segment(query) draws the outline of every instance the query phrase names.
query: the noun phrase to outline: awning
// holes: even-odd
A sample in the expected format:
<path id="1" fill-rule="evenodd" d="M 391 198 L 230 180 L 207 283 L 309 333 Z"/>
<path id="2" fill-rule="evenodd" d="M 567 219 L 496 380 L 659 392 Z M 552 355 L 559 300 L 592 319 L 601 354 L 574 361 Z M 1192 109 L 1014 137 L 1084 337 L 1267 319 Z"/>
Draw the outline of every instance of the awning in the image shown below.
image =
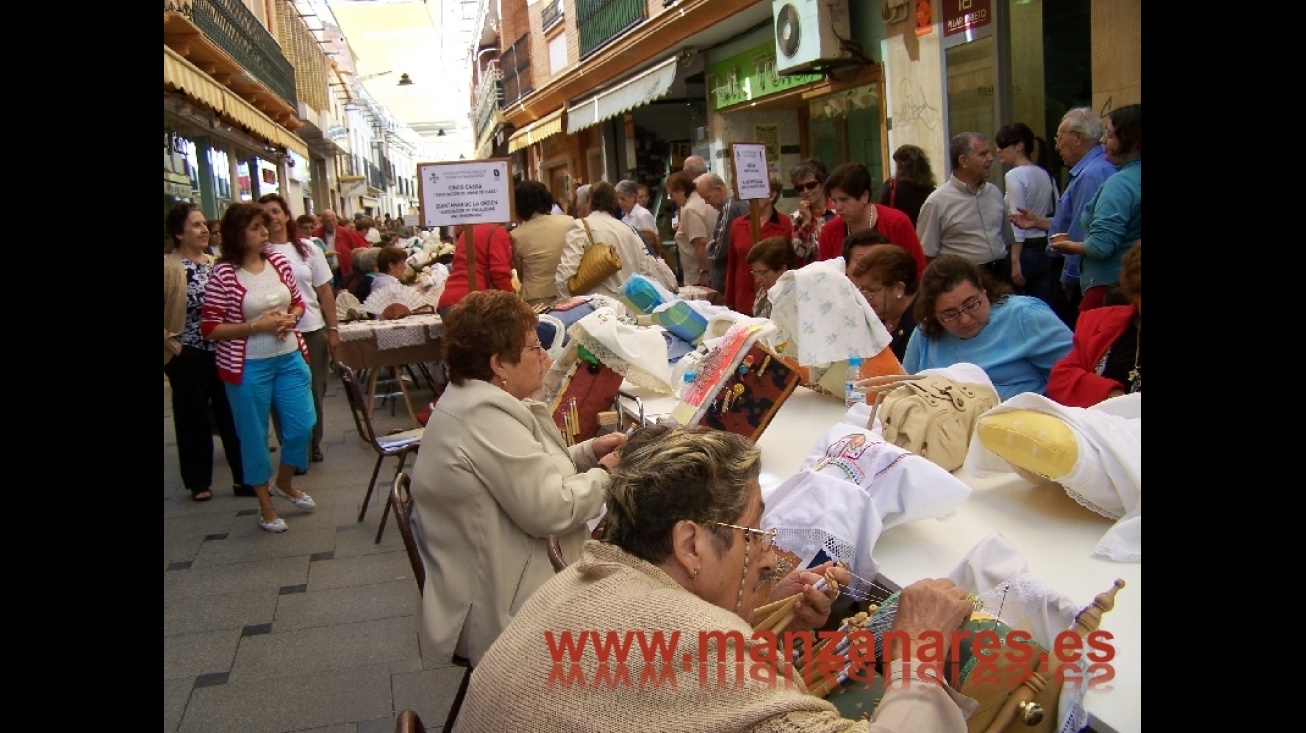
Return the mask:
<path id="1" fill-rule="evenodd" d="M 508 153 L 513 153 L 532 144 L 537 143 L 549 137 L 562 131 L 562 115 L 565 109 L 560 109 L 546 116 L 513 133 L 508 140 Z"/>
<path id="2" fill-rule="evenodd" d="M 271 144 L 293 151 L 307 160 L 310 156 L 307 145 L 292 133 L 272 120 L 248 102 L 221 85 L 170 48 L 164 45 L 164 84 L 209 107 L 224 114 L 249 129 L 251 133 Z"/>
<path id="3" fill-rule="evenodd" d="M 675 80 L 677 57 L 673 56 L 648 69 L 581 102 L 567 107 L 567 132 L 571 134 L 633 108 L 643 105 L 666 94 Z"/>

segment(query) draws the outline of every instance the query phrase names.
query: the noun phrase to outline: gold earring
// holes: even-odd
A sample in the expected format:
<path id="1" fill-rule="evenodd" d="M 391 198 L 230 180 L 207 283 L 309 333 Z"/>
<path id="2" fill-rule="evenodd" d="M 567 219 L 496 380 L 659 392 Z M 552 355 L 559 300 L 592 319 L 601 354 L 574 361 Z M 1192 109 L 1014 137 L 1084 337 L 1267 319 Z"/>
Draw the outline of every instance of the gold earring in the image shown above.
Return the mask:
<path id="1" fill-rule="evenodd" d="M 696 567 L 693 572 L 689 575 L 691 581 L 695 581 L 699 574 L 700 568 Z"/>

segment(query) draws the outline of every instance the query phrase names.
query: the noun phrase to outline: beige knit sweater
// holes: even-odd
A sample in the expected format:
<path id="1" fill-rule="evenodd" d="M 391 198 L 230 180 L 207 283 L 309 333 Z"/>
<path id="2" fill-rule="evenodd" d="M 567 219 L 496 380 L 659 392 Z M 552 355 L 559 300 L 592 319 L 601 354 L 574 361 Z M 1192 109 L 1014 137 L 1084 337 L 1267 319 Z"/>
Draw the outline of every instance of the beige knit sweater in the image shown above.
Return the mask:
<path id="1" fill-rule="evenodd" d="M 842 719 L 831 704 L 782 681 L 772 684 L 747 661 L 742 681 L 736 685 L 733 661 L 725 684 L 717 684 L 714 644 L 704 681 L 700 683 L 699 632 L 738 631 L 748 640 L 752 630 L 741 618 L 688 592 L 658 568 L 611 545 L 588 540 L 581 560 L 564 570 L 535 592 L 476 667 L 455 730 L 464 733 L 505 730 L 562 733 L 569 731 L 653 731 L 778 733 L 792 731 L 892 733 L 896 731 L 964 733 L 966 727 L 961 704 L 969 714 L 972 702 L 938 685 L 914 681 L 908 688 L 891 687 L 879 705 L 873 722 Z M 622 666 L 611 657 L 602 671 L 593 646 L 587 646 L 575 664 L 566 653 L 556 666 L 545 631 L 552 632 L 555 648 L 564 629 L 577 638 L 583 632 L 616 632 L 619 639 L 628 631 L 680 632 L 668 665 L 646 661 L 636 640 Z M 733 660 L 734 644 L 727 641 L 727 659 Z"/>

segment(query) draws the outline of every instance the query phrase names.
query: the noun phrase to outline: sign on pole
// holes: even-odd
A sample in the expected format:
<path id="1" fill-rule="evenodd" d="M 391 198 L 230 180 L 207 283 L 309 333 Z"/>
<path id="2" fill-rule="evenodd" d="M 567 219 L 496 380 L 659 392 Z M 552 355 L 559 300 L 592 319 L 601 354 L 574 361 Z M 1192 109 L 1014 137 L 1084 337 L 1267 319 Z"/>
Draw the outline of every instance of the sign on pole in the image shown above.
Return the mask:
<path id="1" fill-rule="evenodd" d="M 732 167 L 732 175 L 735 185 L 737 199 L 750 201 L 750 219 L 752 238 L 754 244 L 760 240 L 760 201 L 769 199 L 771 195 L 766 147 L 766 143 L 730 143 L 730 156 Z"/>
<path id="2" fill-rule="evenodd" d="M 770 199 L 769 171 L 767 163 L 766 143 L 731 143 L 731 158 L 734 170 L 733 175 L 737 198 L 741 200 Z"/>
<path id="3" fill-rule="evenodd" d="M 417 164 L 422 226 L 429 227 L 482 223 L 499 223 L 511 221 L 513 189 L 509 160 L 504 158 L 482 160 L 423 163 Z"/>
<path id="4" fill-rule="evenodd" d="M 423 227 L 464 225 L 464 247 L 470 292 L 478 290 L 474 240 L 472 223 L 510 223 L 513 206 L 514 188 L 510 174 L 510 161 L 504 157 L 469 161 L 418 163 L 419 197 Z"/>

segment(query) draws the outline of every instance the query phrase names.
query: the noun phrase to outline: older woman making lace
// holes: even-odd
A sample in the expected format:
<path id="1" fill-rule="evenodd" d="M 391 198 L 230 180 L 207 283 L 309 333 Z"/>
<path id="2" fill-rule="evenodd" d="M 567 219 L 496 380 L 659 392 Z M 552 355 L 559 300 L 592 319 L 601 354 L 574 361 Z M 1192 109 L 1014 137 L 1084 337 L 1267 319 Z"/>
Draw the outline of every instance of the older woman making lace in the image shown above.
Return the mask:
<path id="1" fill-rule="evenodd" d="M 786 679 L 764 637 L 755 637 L 749 621 L 759 602 L 759 590 L 776 568 L 771 532 L 757 527 L 764 510 L 759 484 L 760 452 L 747 438 L 702 427 L 663 425 L 640 428 L 623 449 L 622 465 L 614 472 L 603 540 L 586 542 L 583 556 L 534 593 L 475 670 L 456 725 L 456 731 L 510 730 L 585 731 L 875 731 L 906 730 L 965 731 L 963 706 L 973 704 L 928 677 L 940 664 L 892 662 L 888 667 L 891 680 L 910 675 L 909 684 L 889 687 L 870 722 L 841 719 L 832 705 L 807 691 L 802 679 Z M 962 589 L 945 580 L 926 580 L 902 591 L 909 600 L 894 621 L 909 636 L 957 628 L 973 610 Z M 788 630 L 817 628 L 826 622 L 833 600 L 811 583 L 817 577 L 798 570 L 777 583 L 775 596 L 801 591 L 800 610 Z M 645 643 L 664 644 L 658 652 L 635 642 L 618 657 L 586 645 L 570 656 L 556 651 L 565 631 L 601 643 L 643 633 Z M 718 652 L 730 661 L 727 682 L 716 682 Z M 746 659 L 749 671 L 736 683 L 733 660 Z M 613 683 L 591 684 L 605 673 Z M 573 684 L 560 683 L 569 674 Z"/>
<path id="2" fill-rule="evenodd" d="M 512 292 L 493 290 L 466 294 L 447 314 L 443 341 L 449 381 L 428 422 L 410 483 L 416 518 L 422 534 L 421 550 L 427 573 L 421 610 L 423 632 L 438 658 L 448 659 L 456 653 L 475 665 L 528 597 L 554 573 L 548 557 L 548 536 L 557 535 L 565 559 L 576 560 L 589 531 L 585 523 L 599 514 L 608 490 L 609 471 L 619 463 L 624 434 L 610 434 L 568 447 L 545 404 L 530 399 L 541 387 L 548 360 L 535 332 L 537 318 L 528 303 Z"/>

